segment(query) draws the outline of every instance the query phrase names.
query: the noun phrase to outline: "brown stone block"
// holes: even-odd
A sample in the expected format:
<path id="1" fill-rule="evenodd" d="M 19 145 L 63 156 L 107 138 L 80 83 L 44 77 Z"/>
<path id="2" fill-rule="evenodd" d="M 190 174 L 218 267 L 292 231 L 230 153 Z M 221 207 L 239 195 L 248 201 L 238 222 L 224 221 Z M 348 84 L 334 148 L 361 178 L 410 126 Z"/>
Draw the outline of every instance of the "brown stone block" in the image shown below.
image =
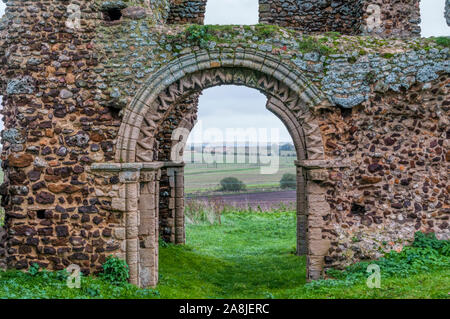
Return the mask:
<path id="1" fill-rule="evenodd" d="M 307 279 L 310 280 L 317 280 L 321 278 L 323 274 L 324 257 L 322 256 L 314 256 L 308 255 L 307 258 Z"/>
<path id="2" fill-rule="evenodd" d="M 20 168 L 24 168 L 30 166 L 33 161 L 33 157 L 32 155 L 27 153 L 23 154 L 19 154 L 13 153 L 8 157 L 8 161 L 10 166 Z"/>
<path id="3" fill-rule="evenodd" d="M 155 248 L 145 248 L 144 249 L 140 249 L 140 259 L 141 265 L 143 265 L 145 267 L 154 267 L 157 261 L 156 260 Z"/>
<path id="4" fill-rule="evenodd" d="M 378 183 L 382 181 L 382 178 L 378 176 L 362 176 L 361 179 L 361 184 L 363 185 L 367 185 L 374 184 Z"/>
<path id="5" fill-rule="evenodd" d="M 321 240 L 310 240 L 309 243 L 309 255 L 318 256 L 325 256 L 328 252 L 328 251 L 331 246 L 331 242 L 332 241 L 323 239 Z"/>

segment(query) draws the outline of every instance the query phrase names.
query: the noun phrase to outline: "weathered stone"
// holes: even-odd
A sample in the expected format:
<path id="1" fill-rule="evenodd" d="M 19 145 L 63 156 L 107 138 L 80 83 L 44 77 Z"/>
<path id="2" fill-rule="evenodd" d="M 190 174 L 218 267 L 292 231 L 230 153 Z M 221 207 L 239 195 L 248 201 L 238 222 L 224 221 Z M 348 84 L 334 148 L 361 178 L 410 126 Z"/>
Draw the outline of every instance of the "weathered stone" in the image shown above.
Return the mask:
<path id="1" fill-rule="evenodd" d="M 25 153 L 23 154 L 19 154 L 13 153 L 15 154 L 11 154 L 8 158 L 9 165 L 11 165 L 13 167 L 24 168 L 30 166 L 33 161 L 33 156 L 30 154 Z"/>
<path id="2" fill-rule="evenodd" d="M 131 6 L 122 10 L 122 16 L 126 18 L 135 19 L 141 19 L 145 17 L 146 17 L 147 14 L 145 9 L 141 7 L 137 7 Z"/>
<path id="3" fill-rule="evenodd" d="M 65 237 L 69 236 L 69 233 L 68 226 L 56 226 L 55 229 L 56 235 L 59 237 Z"/>
<path id="4" fill-rule="evenodd" d="M 374 184 L 378 183 L 382 181 L 382 178 L 377 176 L 362 176 L 361 179 L 361 184 L 365 185 L 370 184 Z"/>
<path id="5" fill-rule="evenodd" d="M 66 89 L 62 89 L 60 92 L 59 97 L 62 99 L 68 99 L 73 97 L 73 93 Z"/>
<path id="6" fill-rule="evenodd" d="M 41 192 L 39 192 L 36 197 L 36 202 L 40 204 L 50 204 L 54 203 L 55 199 L 55 197 L 53 194 L 43 191 Z"/>
<path id="7" fill-rule="evenodd" d="M 418 0 L 398 5 L 393 1 L 385 1 L 378 11 L 377 2 L 259 0 L 260 21 L 293 29 L 259 26 L 248 27 L 208 28 L 208 33 L 214 34 L 214 42 L 192 33 L 196 29 L 166 24 L 203 23 L 206 0 L 141 3 L 133 1 L 80 1 L 66 5 L 50 6 L 9 0 L 7 14 L 2 18 L 1 66 L 5 84 L 3 115 L 4 119 L 2 166 L 6 178 L 0 189 L 7 219 L 8 235 L 0 244 L 0 264 L 4 254 L 10 267 L 25 269 L 35 261 L 50 269 L 59 270 L 71 263 L 81 264 L 85 273 L 99 271 L 108 253 L 128 260 L 131 282 L 149 285 L 157 284 L 158 238 L 177 244 L 185 243 L 182 151 L 174 152 L 179 129 L 188 134 L 197 120 L 199 95 L 207 88 L 222 85 L 242 85 L 262 91 L 268 98 L 267 108 L 284 122 L 305 165 L 297 167 L 298 201 L 298 251 L 307 254 L 308 279 L 316 279 L 323 275 L 323 267 L 343 267 L 358 260 L 379 258 L 382 241 L 405 244 L 410 242 L 415 231 L 435 232 L 439 238 L 448 239 L 448 162 L 449 50 L 437 40 L 409 39 L 420 34 Z M 360 34 L 384 37 L 383 44 L 369 36 L 362 40 L 351 36 Z M 324 31 L 340 32 L 323 35 L 306 35 Z M 131 19 L 146 19 L 143 24 Z"/>
<path id="8" fill-rule="evenodd" d="M 18 77 L 13 79 L 8 82 L 6 89 L 6 93 L 11 95 L 18 94 L 31 94 L 34 92 L 35 88 L 35 80 L 30 76 L 24 76 L 22 77 Z"/>
<path id="9" fill-rule="evenodd" d="M 445 15 L 446 21 L 448 26 L 450 26 L 450 0 L 446 0 L 445 9 Z"/>

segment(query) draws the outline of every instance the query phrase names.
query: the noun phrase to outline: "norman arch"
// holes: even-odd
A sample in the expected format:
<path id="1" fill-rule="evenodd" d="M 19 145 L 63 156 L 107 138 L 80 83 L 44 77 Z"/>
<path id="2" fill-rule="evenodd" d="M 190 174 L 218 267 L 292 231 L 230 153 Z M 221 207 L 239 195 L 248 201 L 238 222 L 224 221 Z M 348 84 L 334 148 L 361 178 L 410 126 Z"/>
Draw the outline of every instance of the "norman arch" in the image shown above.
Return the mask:
<path id="1" fill-rule="evenodd" d="M 204 51 L 180 57 L 161 69 L 148 79 L 125 112 L 118 139 L 116 161 L 123 163 L 122 167 L 133 172 L 122 172 L 124 181 L 128 178 L 125 197 L 126 205 L 126 258 L 130 267 L 131 281 L 142 286 L 157 285 L 158 257 L 158 234 L 162 231 L 168 233 L 166 240 L 176 243 L 184 243 L 184 198 L 183 165 L 173 155 L 175 146 L 180 151 L 179 144 L 184 145 L 185 141 L 172 132 L 181 127 L 190 132 L 195 123 L 195 110 L 185 108 L 187 104 L 192 104 L 202 90 L 210 87 L 229 84 L 246 86 L 260 90 L 268 97 L 267 108 L 280 118 L 286 126 L 292 137 L 297 150 L 298 160 L 297 178 L 298 184 L 298 227 L 297 238 L 299 254 L 308 254 L 307 272 L 309 280 L 321 277 L 324 257 L 330 244 L 321 237 L 320 216 L 329 210 L 322 187 L 316 182 L 321 179 L 305 170 L 306 162 L 324 162 L 324 153 L 322 139 L 319 126 L 310 108 L 326 101 L 323 95 L 301 74 L 274 56 L 254 51 L 237 50 L 233 51 Z M 183 111 L 176 110 L 179 105 Z"/>

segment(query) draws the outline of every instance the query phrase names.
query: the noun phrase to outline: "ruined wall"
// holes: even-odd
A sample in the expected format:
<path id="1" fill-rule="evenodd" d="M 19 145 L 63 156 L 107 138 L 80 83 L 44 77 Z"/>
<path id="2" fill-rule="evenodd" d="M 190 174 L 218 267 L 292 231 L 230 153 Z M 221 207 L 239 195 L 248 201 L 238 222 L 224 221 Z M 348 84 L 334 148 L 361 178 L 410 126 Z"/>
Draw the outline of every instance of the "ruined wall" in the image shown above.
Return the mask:
<path id="1" fill-rule="evenodd" d="M 6 254 L 6 244 L 7 234 L 3 227 L 0 226 L 0 270 L 2 270 L 6 269 L 6 258 L 5 260 Z"/>
<path id="2" fill-rule="evenodd" d="M 168 242 L 177 243 L 185 243 L 184 229 L 177 231 L 177 225 L 184 224 L 179 220 L 184 218 L 184 211 L 179 211 L 184 209 L 184 181 L 183 166 L 175 168 L 166 168 L 161 171 L 159 199 L 159 233 L 161 238 Z M 176 155 L 179 158 L 174 158 L 172 153 L 174 144 L 173 137 L 174 130 L 180 128 L 185 128 L 189 132 L 194 126 L 197 120 L 197 116 L 199 99 L 200 94 L 197 93 L 190 96 L 175 105 L 172 105 L 172 109 L 168 112 L 168 116 L 163 119 L 158 131 L 155 132 L 156 140 L 155 150 L 154 152 L 155 160 L 164 162 L 177 161 L 183 161 L 182 157 L 184 149 L 180 149 Z M 137 156 L 146 151 L 138 149 Z"/>
<path id="3" fill-rule="evenodd" d="M 291 70 L 299 71 L 312 87 L 318 88 L 327 103 L 314 107 L 320 121 L 328 159 L 354 161 L 349 167 L 331 168 L 321 186 L 329 192 L 327 199 L 330 209 L 320 236 L 330 240 L 330 249 L 326 259 L 328 265 L 342 265 L 374 253 L 381 243 L 390 239 L 404 243 L 413 236 L 414 230 L 435 231 L 440 238 L 448 238 L 448 183 L 445 173 L 448 168 L 448 133 L 441 122 L 449 117 L 447 83 L 450 69 L 449 50 L 429 39 L 384 40 L 334 35 L 305 36 L 300 32 L 265 26 L 211 27 L 207 39 L 189 37 L 189 29 L 183 26 L 159 26 L 147 5 L 136 2 L 122 9 L 122 18 L 116 22 L 105 21 L 103 3 L 81 0 L 79 9 L 58 1 L 8 1 L 6 17 L 0 24 L 1 84 L 5 129 L 2 133 L 2 167 L 5 173 L 5 182 L 0 189 L 6 214 L 6 260 L 10 268 L 25 269 L 35 262 L 48 269 L 61 269 L 72 263 L 80 264 L 86 273 L 97 271 L 107 255 L 114 254 L 125 259 L 134 270 L 139 262 L 126 254 L 142 247 L 158 255 L 156 242 L 147 242 L 148 234 L 157 229 L 143 221 L 161 213 L 160 223 L 171 230 L 166 237 L 182 239 L 182 234 L 176 231 L 182 189 L 167 167 L 145 167 L 137 163 L 125 163 L 116 153 L 124 109 L 132 103 L 139 90 L 147 85 L 146 80 L 170 61 L 201 50 L 210 52 L 211 61 L 206 61 L 212 68 L 218 63 L 214 58 L 218 50 L 228 50 L 232 58 L 251 51 L 276 56 Z M 157 132 L 143 129 L 137 133 L 158 137 L 159 144 L 149 160 L 139 159 L 140 163 L 169 160 L 169 133 L 186 119 L 195 120 L 195 96 L 186 104 L 173 105 L 172 113 L 162 121 L 162 129 Z M 142 193 L 152 203 L 141 218 L 138 212 Z M 144 225 L 134 239 L 126 238 L 129 229 Z M 154 257 L 142 261 L 142 266 L 158 267 Z M 142 181 L 138 170 L 149 170 Z M 106 165 L 107 169 L 95 169 L 99 164 Z M 168 191 L 167 202 L 160 193 Z M 131 208 L 123 198 L 130 198 Z M 158 212 L 158 198 L 162 211 Z"/>
<path id="4" fill-rule="evenodd" d="M 377 0 L 375 1 L 365 1 L 363 5 L 362 27 L 361 28 L 362 34 L 379 35 L 385 37 L 399 37 L 404 38 L 411 37 L 419 37 L 421 33 L 420 22 L 421 22 L 420 13 L 420 0 L 395 0 L 389 1 Z"/>
<path id="5" fill-rule="evenodd" d="M 340 0 L 326 1 L 298 1 L 290 0 L 286 1 L 282 0 L 260 0 L 260 9 L 259 14 L 261 23 L 272 24 L 296 29 L 305 32 L 326 32 L 330 31 L 339 32 L 343 34 L 358 34 L 361 23 L 361 18 L 363 14 L 363 0 L 353 1 Z"/>
<path id="6" fill-rule="evenodd" d="M 391 249 L 400 250 L 412 240 L 416 231 L 436 233 L 439 238 L 448 239 L 450 235 L 449 221 L 450 217 L 449 175 L 450 155 L 450 135 L 449 126 L 450 110 L 449 89 L 450 80 L 447 73 L 431 83 L 414 85 L 406 92 L 376 92 L 372 98 L 361 106 L 349 111 L 337 113 L 333 110 L 325 111 L 321 114 L 321 129 L 324 137 L 327 157 L 351 161 L 351 167 L 329 171 L 329 180 L 323 183 L 327 190 L 327 199 L 331 208 L 331 213 L 325 217 L 324 233 L 333 242 L 325 262 L 330 266 L 346 266 L 357 260 L 378 258 Z"/>
<path id="7" fill-rule="evenodd" d="M 113 229 L 119 224 L 114 215 L 104 210 L 110 204 L 101 201 L 95 191 L 95 179 L 86 173 L 88 165 L 96 160 L 109 161 L 113 158 L 112 140 L 116 134 L 120 120 L 115 113 L 95 102 L 99 87 L 102 83 L 98 57 L 92 42 L 95 35 L 95 26 L 102 18 L 101 12 L 92 1 L 77 1 L 81 6 L 70 6 L 60 1 L 9 1 L 1 29 L 2 69 L 3 118 L 6 129 L 2 132 L 2 168 L 5 173 L 5 181 L 2 187 L 2 203 L 6 213 L 5 227 L 7 231 L 7 262 L 9 267 L 20 269 L 28 268 L 33 262 L 50 269 L 62 269 L 73 263 L 79 263 L 85 273 L 98 270 L 108 254 L 119 249 L 120 243 L 112 238 Z M 115 184 L 115 180 L 102 180 L 98 183 Z"/>
<path id="8" fill-rule="evenodd" d="M 273 24 L 296 29 L 305 32 L 327 32 L 331 31 L 349 35 L 368 34 L 384 36 L 397 36 L 401 37 L 420 36 L 420 10 L 419 6 L 420 0 L 399 0 L 385 1 L 381 0 L 375 1 L 360 0 L 350 1 L 343 0 L 303 1 L 260 0 L 260 23 Z"/>
<path id="9" fill-rule="evenodd" d="M 207 0 L 170 0 L 170 13 L 168 18 L 167 23 L 172 24 L 203 24 L 205 15 L 206 7 Z"/>
<path id="10" fill-rule="evenodd" d="M 448 25 L 450 26 L 450 0 L 446 0 L 445 9 L 445 16 L 447 24 Z"/>

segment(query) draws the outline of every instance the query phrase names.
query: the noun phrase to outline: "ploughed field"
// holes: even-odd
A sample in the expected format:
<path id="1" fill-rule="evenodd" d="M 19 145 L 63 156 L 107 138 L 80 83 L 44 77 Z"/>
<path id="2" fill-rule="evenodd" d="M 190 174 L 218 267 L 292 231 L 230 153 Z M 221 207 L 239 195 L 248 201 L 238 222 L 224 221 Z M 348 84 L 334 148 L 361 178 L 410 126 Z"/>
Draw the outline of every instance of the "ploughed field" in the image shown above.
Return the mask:
<path id="1" fill-rule="evenodd" d="M 277 210 L 283 207 L 294 208 L 296 203 L 296 197 L 297 195 L 295 190 L 285 190 L 287 191 L 265 192 L 256 192 L 218 195 L 200 196 L 187 196 L 187 200 L 188 202 L 193 200 L 205 202 L 211 202 L 211 201 L 223 204 L 223 206 L 229 206 L 237 208 L 240 210 L 245 209 L 260 210 L 264 211 Z"/>

